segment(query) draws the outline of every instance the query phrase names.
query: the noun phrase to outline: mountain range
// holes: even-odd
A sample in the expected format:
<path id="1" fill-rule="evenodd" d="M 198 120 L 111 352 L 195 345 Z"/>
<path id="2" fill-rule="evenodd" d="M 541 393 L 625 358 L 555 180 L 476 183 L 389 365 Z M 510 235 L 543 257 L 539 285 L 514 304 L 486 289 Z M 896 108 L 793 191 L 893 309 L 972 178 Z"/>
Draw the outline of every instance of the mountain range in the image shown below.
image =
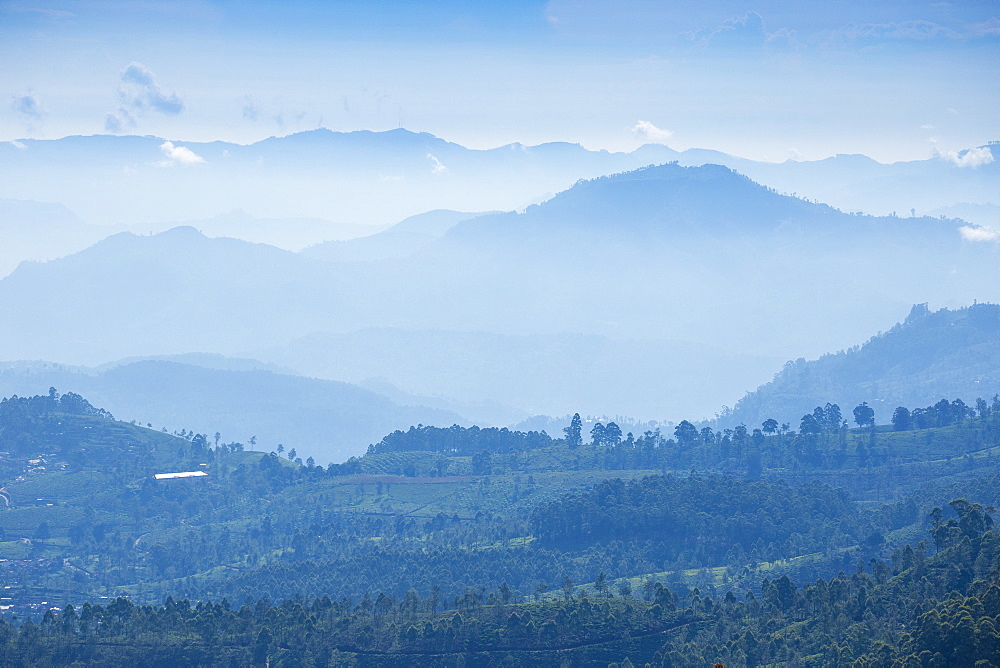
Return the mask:
<path id="1" fill-rule="evenodd" d="M 243 145 L 224 142 L 198 143 L 153 137 L 95 135 L 0 143 L 0 197 L 62 203 L 92 225 L 144 225 L 176 221 L 209 220 L 239 209 L 261 219 L 318 219 L 340 223 L 386 226 L 411 215 L 442 208 L 463 211 L 515 210 L 543 200 L 581 180 L 676 160 L 681 165 L 723 164 L 777 190 L 826 203 L 846 211 L 885 215 L 922 213 L 960 203 L 1000 205 L 1000 165 L 995 160 L 996 145 L 977 147 L 961 154 L 884 165 L 863 155 L 839 155 L 816 161 L 759 162 L 705 149 L 674 150 L 661 144 L 647 144 L 629 152 L 610 152 L 559 142 L 529 146 L 513 144 L 485 150 L 470 149 L 432 135 L 400 129 L 383 132 L 313 130 Z"/>
<path id="2" fill-rule="evenodd" d="M 91 366 L 126 357 L 201 352 L 247 355 L 334 380 L 386 381 L 405 393 L 503 404 L 528 413 L 634 413 L 629 404 L 657 413 L 639 418 L 701 417 L 765 381 L 778 360 L 815 356 L 854 345 L 902 317 L 914 302 L 952 307 L 1000 299 L 995 278 L 997 245 L 963 237 L 964 222 L 940 218 L 854 215 L 776 192 L 722 166 L 686 167 L 668 164 L 585 181 L 521 213 L 486 214 L 455 222 L 464 215 L 442 213 L 416 249 L 401 257 L 387 245 L 367 262 L 323 259 L 319 249 L 301 254 L 229 238 L 208 238 L 188 226 L 148 237 L 119 233 L 81 252 L 43 264 L 26 263 L 0 282 L 0 308 L 16 326 L 0 331 L 0 344 L 10 359 L 44 359 Z M 646 397 L 639 405 L 619 400 L 624 396 Z M 567 389 L 548 394 L 538 383 Z"/>

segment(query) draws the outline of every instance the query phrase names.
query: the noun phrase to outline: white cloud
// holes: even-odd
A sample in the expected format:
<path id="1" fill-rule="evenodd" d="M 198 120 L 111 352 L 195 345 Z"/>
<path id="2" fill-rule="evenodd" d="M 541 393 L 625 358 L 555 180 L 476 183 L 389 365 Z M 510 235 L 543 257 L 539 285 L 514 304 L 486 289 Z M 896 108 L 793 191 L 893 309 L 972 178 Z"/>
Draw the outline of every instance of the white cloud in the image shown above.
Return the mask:
<path id="1" fill-rule="evenodd" d="M 11 106 L 16 112 L 33 119 L 40 120 L 45 114 L 41 104 L 35 96 L 30 92 L 20 96 L 12 96 L 11 102 Z"/>
<path id="2" fill-rule="evenodd" d="M 976 24 L 969 26 L 970 36 L 977 37 L 992 37 L 1000 35 L 1000 18 L 995 16 L 982 23 Z"/>
<path id="3" fill-rule="evenodd" d="M 242 109 L 242 115 L 244 119 L 255 122 L 259 120 L 262 112 L 260 105 L 250 96 L 246 96 L 244 99 L 244 103 Z"/>
<path id="4" fill-rule="evenodd" d="M 984 165 L 992 163 L 995 159 L 989 147 L 976 147 L 961 152 L 949 151 L 936 151 L 938 157 L 952 163 L 958 167 L 966 167 L 977 168 Z"/>
<path id="5" fill-rule="evenodd" d="M 126 108 L 120 108 L 115 112 L 107 114 L 105 118 L 105 131 L 114 134 L 118 134 L 124 132 L 125 130 L 135 128 L 136 124 L 135 118 Z"/>
<path id="6" fill-rule="evenodd" d="M 25 7 L 5 7 L 5 12 L 24 13 L 32 13 L 58 19 L 70 18 L 78 15 L 67 10 L 52 9 Z"/>
<path id="7" fill-rule="evenodd" d="M 168 141 L 160 145 L 160 149 L 166 159 L 157 163 L 160 166 L 166 167 L 175 165 L 188 166 L 205 162 L 204 159 L 196 154 L 187 147 L 175 146 L 172 142 Z"/>
<path id="8" fill-rule="evenodd" d="M 718 26 L 704 39 L 703 43 L 710 43 L 715 46 L 734 48 L 758 47 L 768 38 L 761 16 L 754 11 L 750 11 L 743 17 L 735 17 Z"/>
<path id="9" fill-rule="evenodd" d="M 9 142 L 16 148 L 23 150 L 27 149 L 27 146 L 23 143 L 17 140 L 13 140 Z"/>
<path id="10" fill-rule="evenodd" d="M 437 157 L 427 152 L 426 157 L 432 161 L 431 173 L 438 175 L 446 173 L 448 170 L 440 161 Z"/>
<path id="11" fill-rule="evenodd" d="M 935 126 L 931 124 L 925 124 L 920 126 L 920 129 L 928 131 L 931 131 L 935 129 Z"/>
<path id="12" fill-rule="evenodd" d="M 151 109 L 169 115 L 178 115 L 184 110 L 184 104 L 175 93 L 166 94 L 162 91 L 155 81 L 153 73 L 141 63 L 133 62 L 121 74 L 121 86 L 119 90 L 123 102 L 130 107 L 136 109 Z"/>
<path id="13" fill-rule="evenodd" d="M 643 120 L 639 120 L 632 128 L 632 132 L 639 137 L 646 143 L 651 143 L 666 144 L 666 141 L 673 135 L 673 131 L 659 128 L 649 121 Z"/>
<path id="14" fill-rule="evenodd" d="M 970 226 L 961 226 L 960 231 L 963 238 L 969 241 L 977 242 L 1000 241 L 1000 231 L 988 227 L 980 226 Z"/>
<path id="15" fill-rule="evenodd" d="M 955 39 L 961 37 L 960 33 L 936 23 L 925 20 L 904 20 L 904 21 L 881 23 L 851 24 L 833 33 L 852 41 L 873 41 L 877 42 L 893 40 L 902 41 L 926 41 L 944 39 Z"/>
<path id="16" fill-rule="evenodd" d="M 165 93 L 156 82 L 153 73 L 142 63 L 132 62 L 121 72 L 118 93 L 120 104 L 116 111 L 108 114 L 105 119 L 105 130 L 112 133 L 119 133 L 137 126 L 137 116 L 147 111 L 153 111 L 167 115 L 179 115 L 184 109 L 184 102 L 174 93 Z"/>

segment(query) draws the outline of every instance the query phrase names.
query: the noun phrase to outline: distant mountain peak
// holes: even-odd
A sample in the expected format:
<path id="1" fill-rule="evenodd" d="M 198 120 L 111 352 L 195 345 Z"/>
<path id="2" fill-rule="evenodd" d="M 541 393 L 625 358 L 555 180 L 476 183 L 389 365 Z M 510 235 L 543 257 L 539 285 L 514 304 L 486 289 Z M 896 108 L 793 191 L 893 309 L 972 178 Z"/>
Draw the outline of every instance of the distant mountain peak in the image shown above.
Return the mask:
<path id="1" fill-rule="evenodd" d="M 180 225 L 161 232 L 158 236 L 203 236 L 201 232 L 195 227 L 188 225 Z"/>
<path id="2" fill-rule="evenodd" d="M 580 181 L 570 188 L 539 204 L 530 206 L 524 212 L 484 216 L 460 223 L 449 231 L 447 238 L 471 240 L 517 240 L 529 235 L 549 235 L 569 232 L 608 239 L 637 234 L 648 241 L 675 239 L 682 236 L 712 238 L 729 235 L 757 234 L 783 226 L 805 224 L 839 213 L 831 207 L 780 194 L 725 166 L 710 164 L 689 167 L 670 162 Z"/>

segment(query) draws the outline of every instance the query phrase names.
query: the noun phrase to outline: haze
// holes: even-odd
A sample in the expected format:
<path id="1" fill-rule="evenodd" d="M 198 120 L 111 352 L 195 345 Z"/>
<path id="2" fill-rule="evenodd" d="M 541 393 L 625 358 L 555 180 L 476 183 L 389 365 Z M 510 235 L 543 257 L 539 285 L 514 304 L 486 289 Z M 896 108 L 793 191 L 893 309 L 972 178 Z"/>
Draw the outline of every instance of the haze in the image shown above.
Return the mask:
<path id="1" fill-rule="evenodd" d="M 1000 225 L 997 148 L 1000 23 L 994 3 L 708 3 L 693 9 L 665 3 L 408 3 L 5 3 L 0 10 L 0 87 L 7 98 L 0 115 L 0 299 L 9 326 L 1 333 L 9 392 L 44 392 L 55 377 L 105 395 L 110 410 L 173 427 L 213 428 L 207 417 L 163 409 L 165 399 L 138 401 L 107 370 L 145 361 L 144 372 L 163 379 L 187 367 L 191 383 L 223 383 L 204 374 L 250 372 L 342 383 L 301 389 L 378 403 L 380 413 L 334 447 L 323 436 L 323 421 L 303 428 L 301 450 L 322 457 L 355 454 L 397 420 L 417 419 L 502 424 L 578 411 L 666 422 L 712 417 L 773 376 L 785 362 L 854 346 L 903 319 L 915 302 L 954 308 L 1000 299 L 995 272 Z M 262 409 L 233 421 L 234 439 L 271 432 Z"/>

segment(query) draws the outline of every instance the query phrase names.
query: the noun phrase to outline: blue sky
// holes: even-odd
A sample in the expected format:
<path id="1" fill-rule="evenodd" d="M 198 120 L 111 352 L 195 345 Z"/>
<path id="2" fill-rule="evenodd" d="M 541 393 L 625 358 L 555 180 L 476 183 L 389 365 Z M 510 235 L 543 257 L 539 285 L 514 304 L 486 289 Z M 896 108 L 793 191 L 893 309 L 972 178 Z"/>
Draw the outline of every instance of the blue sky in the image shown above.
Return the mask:
<path id="1" fill-rule="evenodd" d="M 837 153 L 864 153 L 884 161 L 926 158 L 938 151 L 956 151 L 1000 138 L 1000 2 L 845 1 L 684 3 L 639 1 L 465 2 L 256 2 L 189 0 L 162 2 L 0 0 L 0 140 L 117 132 L 195 141 L 220 139 L 244 143 L 322 126 L 337 130 L 409 128 L 480 149 L 515 142 L 572 141 L 589 147 L 625 151 L 652 140 L 678 148 L 703 147 L 759 159 L 820 158 Z"/>

